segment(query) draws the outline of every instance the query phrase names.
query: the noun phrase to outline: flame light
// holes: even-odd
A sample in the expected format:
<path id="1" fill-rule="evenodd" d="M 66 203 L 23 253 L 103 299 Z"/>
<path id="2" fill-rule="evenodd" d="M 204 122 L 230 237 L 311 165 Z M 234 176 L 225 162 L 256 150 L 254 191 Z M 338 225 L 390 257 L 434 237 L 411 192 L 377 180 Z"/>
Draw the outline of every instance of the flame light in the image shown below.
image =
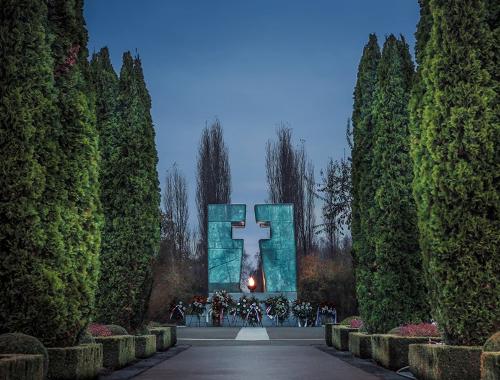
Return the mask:
<path id="1" fill-rule="evenodd" d="M 254 279 L 251 275 L 248 280 L 248 287 L 251 292 L 253 292 L 256 288 L 256 284 Z"/>

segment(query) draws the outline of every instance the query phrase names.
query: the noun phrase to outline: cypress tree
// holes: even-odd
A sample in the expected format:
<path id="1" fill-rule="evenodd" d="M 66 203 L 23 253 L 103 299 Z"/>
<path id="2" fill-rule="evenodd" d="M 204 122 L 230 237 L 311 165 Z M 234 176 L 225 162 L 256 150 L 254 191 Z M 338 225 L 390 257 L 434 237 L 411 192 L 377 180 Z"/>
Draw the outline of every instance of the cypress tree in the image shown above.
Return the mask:
<path id="1" fill-rule="evenodd" d="M 418 208 L 420 243 L 428 276 L 432 314 L 443 331 L 446 343 L 472 345 L 482 344 L 488 336 L 498 329 L 498 317 L 500 313 L 500 292 L 498 285 L 500 262 L 500 182 L 499 121 L 497 61 L 498 33 L 492 20 L 498 20 L 498 6 L 491 1 L 435 0 L 421 4 L 423 11 L 428 4 L 430 30 L 417 34 L 422 49 L 418 53 L 421 66 L 420 85 L 423 89 L 423 101 L 415 98 L 421 94 L 415 94 L 412 107 L 413 132 L 412 153 L 416 174 L 413 185 Z"/>
<path id="2" fill-rule="evenodd" d="M 97 128 L 99 135 L 99 147 L 101 157 L 100 176 L 100 198 L 102 206 L 104 221 L 102 229 L 100 259 L 102 263 L 102 273 L 96 295 L 96 313 L 97 320 L 104 320 L 101 311 L 107 308 L 105 295 L 101 294 L 102 282 L 106 280 L 106 259 L 120 254 L 115 234 L 115 226 L 112 220 L 118 212 L 115 208 L 114 199 L 116 190 L 114 172 L 114 164 L 117 159 L 117 140 L 120 133 L 119 119 L 117 114 L 118 94 L 118 77 L 111 64 L 108 47 L 104 47 L 97 53 L 93 55 L 90 66 L 92 82 L 96 97 L 96 110 Z"/>
<path id="3" fill-rule="evenodd" d="M 152 263 L 158 252 L 160 239 L 159 188 L 156 169 L 157 155 L 154 139 L 154 130 L 150 113 L 151 101 L 144 81 L 140 60 L 134 60 L 128 51 L 123 57 L 123 62 L 118 85 L 118 101 L 117 108 L 119 125 L 114 134 L 114 151 L 109 164 L 110 175 L 113 179 L 109 202 L 104 208 L 108 210 L 106 218 L 113 227 L 109 239 L 114 244 L 108 251 L 104 251 L 101 260 L 101 278 L 99 288 L 99 306 L 98 317 L 102 322 L 119 324 L 131 331 L 135 331 L 142 326 L 151 289 L 152 273 Z"/>
<path id="4" fill-rule="evenodd" d="M 2 158 L 2 188 L 1 214 L 2 224 L 0 242 L 3 256 L 1 264 L 1 300 L 0 325 L 1 332 L 18 331 L 39 337 L 46 346 L 66 346 L 75 344 L 91 316 L 95 280 L 96 250 L 89 252 L 87 244 L 100 236 L 92 228 L 93 209 L 85 201 L 88 195 L 92 197 L 92 187 L 80 185 L 75 179 L 88 180 L 88 172 L 71 172 L 76 167 L 65 167 L 72 161 L 81 161 L 85 156 L 74 157 L 71 148 L 91 146 L 90 153 L 96 152 L 91 140 L 86 137 L 67 145 L 77 135 L 76 131 L 83 126 L 79 120 L 71 120 L 71 116 L 60 104 L 80 97 L 80 93 L 73 97 L 72 86 L 68 85 L 69 92 L 60 93 L 63 77 L 73 76 L 80 62 L 86 62 L 85 56 L 78 57 L 72 53 L 58 59 L 53 49 L 60 40 L 54 26 L 54 3 L 42 1 L 10 1 L 2 4 L 1 36 L 2 42 L 2 98 L 1 102 Z M 68 2 L 64 10 L 76 14 L 82 28 L 81 6 Z M 90 228 L 89 234 L 83 237 L 77 233 Z M 59 33 L 66 33 L 69 29 L 61 26 Z M 94 175 L 92 179 L 95 186 L 98 178 Z M 60 45 L 58 52 L 65 51 Z"/>
<path id="5" fill-rule="evenodd" d="M 372 115 L 374 95 L 377 79 L 377 69 L 380 58 L 380 49 L 375 34 L 370 34 L 368 43 L 365 45 L 358 69 L 357 81 L 354 92 L 354 102 L 352 119 L 353 131 L 352 170 L 352 187 L 353 191 L 352 210 L 352 233 L 356 275 L 356 289 L 361 317 L 367 320 L 373 308 L 372 280 L 371 273 L 373 269 L 374 257 L 374 249 L 369 238 L 369 233 L 372 226 L 369 217 L 369 210 L 373 202 L 374 195 L 373 180 L 371 170 L 371 164 L 373 157 L 373 143 L 374 123 Z"/>
<path id="6" fill-rule="evenodd" d="M 94 96 L 90 89 L 88 74 L 87 32 L 84 25 L 82 0 L 50 0 L 49 5 L 49 25 L 52 35 L 52 48 L 60 127 L 59 140 L 62 158 L 55 184 L 65 195 L 61 198 L 63 213 L 62 234 L 64 238 L 66 254 L 59 264 L 66 303 L 68 310 L 68 318 L 72 320 L 72 330 L 69 337 L 82 332 L 92 317 L 99 269 L 100 231 L 102 220 L 99 196 L 99 162 L 98 139 L 95 118 Z"/>
<path id="7" fill-rule="evenodd" d="M 386 332 L 392 328 L 408 322 L 420 321 L 426 317 L 425 290 L 422 273 L 420 253 L 418 247 L 417 218 L 412 192 L 412 169 L 409 152 L 408 104 L 414 73 L 414 68 L 405 39 L 398 40 L 391 34 L 385 41 L 377 73 L 377 84 L 373 114 L 375 125 L 372 170 L 373 181 L 375 188 L 374 201 L 370 210 L 370 219 L 373 223 L 369 239 L 374 243 L 375 265 L 372 274 L 373 308 L 365 321 L 368 331 L 373 332 Z"/>

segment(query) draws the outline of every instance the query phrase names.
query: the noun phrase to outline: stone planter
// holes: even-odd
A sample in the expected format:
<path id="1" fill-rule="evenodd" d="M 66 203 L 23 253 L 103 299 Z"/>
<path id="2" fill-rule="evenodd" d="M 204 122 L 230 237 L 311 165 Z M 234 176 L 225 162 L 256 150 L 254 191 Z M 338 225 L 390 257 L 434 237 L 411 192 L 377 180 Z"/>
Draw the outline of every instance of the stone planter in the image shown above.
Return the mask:
<path id="1" fill-rule="evenodd" d="M 177 325 L 173 324 L 167 324 L 166 327 L 170 327 L 171 339 L 171 346 L 175 346 L 177 343 Z"/>
<path id="2" fill-rule="evenodd" d="M 373 334 L 371 337 L 372 357 L 377 363 L 392 370 L 398 370 L 409 365 L 408 356 L 409 348 L 410 344 L 424 344 L 429 342 L 429 338 L 435 341 L 441 340 L 439 338 L 419 337 L 409 337 L 385 334 Z"/>
<path id="3" fill-rule="evenodd" d="M 0 355 L 0 380 L 43 380 L 44 363 L 44 359 L 42 355 L 9 354 Z"/>
<path id="4" fill-rule="evenodd" d="M 85 380 L 96 379 L 100 370 L 103 365 L 103 348 L 101 344 L 86 344 L 81 346 L 58 348 L 47 348 L 49 358 L 48 379 L 53 380 Z"/>
<path id="5" fill-rule="evenodd" d="M 102 344 L 103 348 L 103 364 L 105 368 L 115 369 L 122 368 L 135 360 L 135 341 L 133 336 L 127 335 L 122 336 L 96 337 L 96 343 Z"/>
<path id="6" fill-rule="evenodd" d="M 350 332 L 349 335 L 348 346 L 349 350 L 354 356 L 365 359 L 368 359 L 372 357 L 371 350 L 371 335 L 366 334 L 358 332 Z"/>
<path id="7" fill-rule="evenodd" d="M 352 328 L 345 326 L 340 325 L 332 327 L 332 344 L 337 350 L 346 351 L 349 349 L 349 333 L 353 332 L 357 332 L 360 330 L 356 328 Z"/>
<path id="8" fill-rule="evenodd" d="M 481 356 L 480 368 L 481 376 L 481 380 L 496 380 L 500 379 L 500 352 L 483 352 Z"/>
<path id="9" fill-rule="evenodd" d="M 150 333 L 156 336 L 156 350 L 159 351 L 165 351 L 169 349 L 172 345 L 172 328 L 170 327 L 154 327 L 156 328 L 151 328 L 149 329 Z"/>
<path id="10" fill-rule="evenodd" d="M 428 344 L 412 344 L 409 348 L 409 363 L 411 372 L 420 380 L 452 380 L 456 379 L 465 380 L 474 380 L 480 378 L 480 360 L 482 347 L 474 347 L 443 345 Z"/>
<path id="11" fill-rule="evenodd" d="M 334 324 L 332 323 L 329 323 L 325 324 L 325 342 L 327 346 L 332 346 L 332 331 Z"/>
<path id="12" fill-rule="evenodd" d="M 142 335 L 134 337 L 135 341 L 135 354 L 136 358 L 146 358 L 152 356 L 156 351 L 156 335 Z"/>

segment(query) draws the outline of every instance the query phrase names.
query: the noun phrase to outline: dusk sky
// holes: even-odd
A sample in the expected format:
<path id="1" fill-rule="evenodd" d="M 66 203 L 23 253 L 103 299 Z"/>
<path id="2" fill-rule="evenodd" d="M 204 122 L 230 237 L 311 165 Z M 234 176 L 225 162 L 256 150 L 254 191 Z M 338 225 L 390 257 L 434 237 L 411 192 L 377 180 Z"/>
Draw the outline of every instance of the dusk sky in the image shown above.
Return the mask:
<path id="1" fill-rule="evenodd" d="M 316 181 L 331 156 L 335 159 L 349 153 L 345 138 L 346 121 L 352 111 L 352 97 L 358 63 L 369 33 L 376 32 L 381 46 L 387 34 L 404 34 L 413 53 L 415 28 L 418 18 L 418 0 L 354 0 L 346 1 L 234 0 L 214 1 L 116 0 L 86 0 L 85 7 L 90 53 L 108 45 L 115 70 L 120 71 L 122 54 L 126 49 L 141 56 L 146 81 L 152 98 L 152 114 L 155 126 L 159 163 L 158 168 L 162 189 L 166 170 L 175 162 L 187 178 L 189 188 L 191 224 L 197 225 L 195 198 L 197 148 L 202 129 L 217 117 L 223 126 L 228 147 L 232 178 L 232 203 L 247 203 L 247 228 L 235 232 L 235 237 L 244 238 L 246 251 L 254 253 L 258 250 L 257 240 L 268 235 L 255 224 L 253 205 L 267 200 L 267 189 L 265 171 L 265 146 L 267 139 L 274 138 L 277 125 L 282 122 L 288 123 L 293 130 L 294 139 L 297 144 L 303 139 L 309 156 L 316 168 Z"/>

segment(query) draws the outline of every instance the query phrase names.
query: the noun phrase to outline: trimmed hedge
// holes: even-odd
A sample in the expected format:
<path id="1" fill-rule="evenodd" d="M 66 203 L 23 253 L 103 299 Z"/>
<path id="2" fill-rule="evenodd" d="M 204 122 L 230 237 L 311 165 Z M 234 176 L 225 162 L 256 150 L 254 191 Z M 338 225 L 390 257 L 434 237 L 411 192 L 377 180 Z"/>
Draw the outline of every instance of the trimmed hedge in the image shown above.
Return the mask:
<path id="1" fill-rule="evenodd" d="M 348 346 L 349 350 L 353 355 L 364 359 L 368 359 L 372 357 L 371 350 L 371 335 L 366 334 L 358 332 L 351 332 L 348 336 Z"/>
<path id="2" fill-rule="evenodd" d="M 128 331 L 124 328 L 122 326 L 116 325 L 110 324 L 112 325 L 106 325 L 106 329 L 107 327 L 111 332 L 113 336 L 129 335 Z"/>
<path id="3" fill-rule="evenodd" d="M 114 369 L 122 368 L 123 367 L 135 360 L 135 340 L 133 336 L 129 335 L 125 336 L 95 337 L 96 343 L 101 343 L 103 347 L 103 363 L 104 367 Z"/>
<path id="4" fill-rule="evenodd" d="M 411 372 L 420 380 L 477 380 L 480 376 L 480 367 L 481 347 L 460 346 L 425 344 L 410 344 L 408 357 Z"/>
<path id="5" fill-rule="evenodd" d="M 169 349 L 173 344 L 172 343 L 172 330 L 174 330 L 170 327 L 154 327 L 156 328 L 151 328 L 149 329 L 150 333 L 156 336 L 156 350 L 159 351 L 165 351 Z"/>
<path id="6" fill-rule="evenodd" d="M 49 364 L 48 379 L 53 380 L 88 380 L 97 378 L 99 372 L 103 365 L 103 348 L 101 344 L 85 344 L 80 346 L 61 348 L 48 348 L 49 360 Z"/>
<path id="7" fill-rule="evenodd" d="M 5 355 L 0 355 L 0 380 L 42 380 L 43 378 L 44 360 L 42 355 L 7 354 Z"/>
<path id="8" fill-rule="evenodd" d="M 331 346 L 333 345 L 332 338 L 332 331 L 334 324 L 332 323 L 326 323 L 325 326 L 325 342 L 327 346 Z"/>
<path id="9" fill-rule="evenodd" d="M 358 332 L 360 329 L 345 327 L 347 326 L 333 326 L 332 329 L 332 343 L 335 348 L 342 351 L 347 351 L 349 348 L 349 333 L 354 332 Z"/>
<path id="10" fill-rule="evenodd" d="M 171 346 L 175 346 L 177 343 L 177 325 L 175 324 L 168 324 L 164 325 L 171 328 Z"/>
<path id="11" fill-rule="evenodd" d="M 0 335 L 0 354 L 17 354 L 38 355 L 42 355 L 43 359 L 43 376 L 46 376 L 48 369 L 48 364 L 49 358 L 47 350 L 41 342 L 37 338 L 20 333 L 8 333 Z"/>
<path id="12" fill-rule="evenodd" d="M 500 332 L 497 332 L 488 339 L 485 343 L 483 347 L 483 351 L 488 352 L 500 352 Z"/>
<path id="13" fill-rule="evenodd" d="M 423 344 L 428 343 L 430 337 L 404 337 L 395 335 L 381 334 L 373 334 L 371 337 L 371 343 L 372 357 L 376 362 L 384 367 L 395 370 L 405 367 L 409 365 L 408 354 L 410 344 Z M 440 340 L 440 338 L 431 338 L 434 340 Z"/>
<path id="14" fill-rule="evenodd" d="M 146 358 L 152 356 L 156 351 L 156 335 L 141 335 L 134 337 L 135 341 L 135 356 L 138 358 Z"/>
<path id="15" fill-rule="evenodd" d="M 481 380 L 496 380 L 500 379 L 500 352 L 484 352 L 481 356 L 480 368 L 481 374 Z"/>

